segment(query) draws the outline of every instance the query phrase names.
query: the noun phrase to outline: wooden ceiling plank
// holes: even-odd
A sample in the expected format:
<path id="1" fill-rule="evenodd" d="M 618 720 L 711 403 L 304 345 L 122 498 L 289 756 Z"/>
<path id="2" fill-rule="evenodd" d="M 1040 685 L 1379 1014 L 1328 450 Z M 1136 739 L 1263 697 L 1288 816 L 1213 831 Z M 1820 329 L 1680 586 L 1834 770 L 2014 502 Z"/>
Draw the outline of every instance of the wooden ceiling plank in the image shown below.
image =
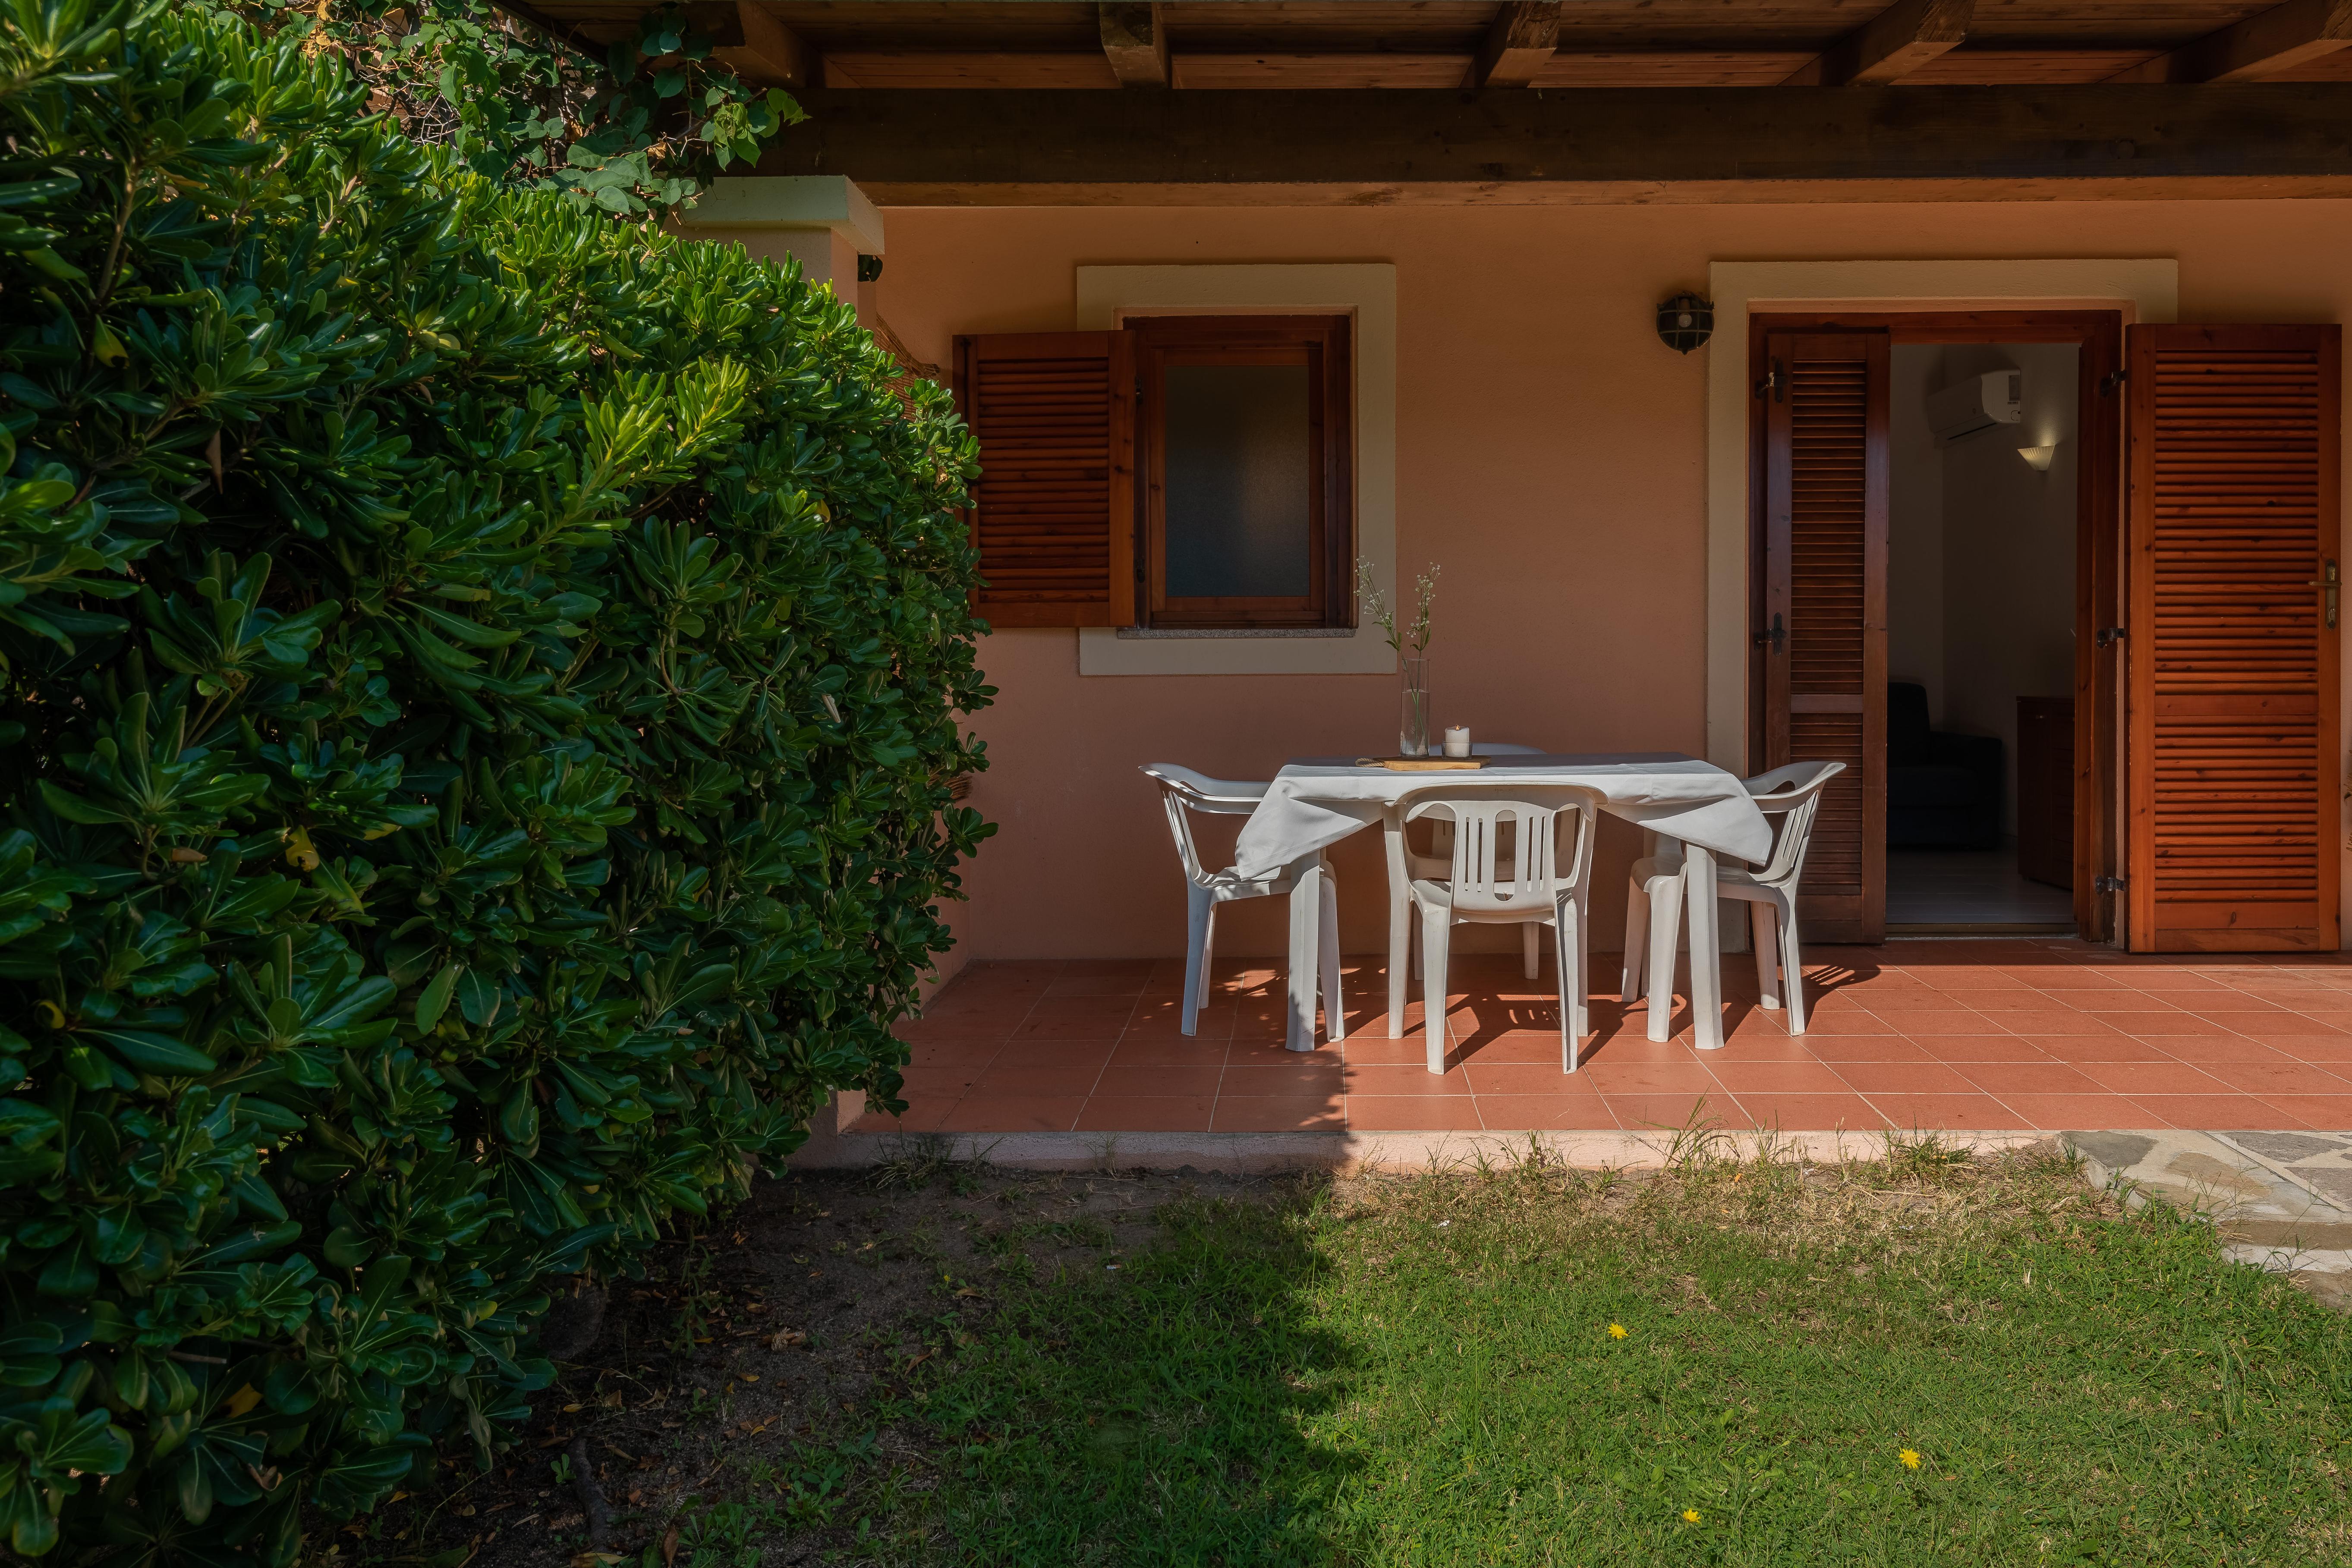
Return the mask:
<path id="1" fill-rule="evenodd" d="M 1120 84 L 1101 52 L 995 53 L 904 50 L 861 50 L 844 47 L 824 55 L 824 85 L 877 90 L 942 91 L 1001 91 L 1097 89 L 1114 92 Z"/>
<path id="2" fill-rule="evenodd" d="M 1805 50 L 1706 50 L 1676 48 L 1612 51 L 1594 50 L 1556 51 L 1533 84 L 1541 89 L 1662 87 L 1773 87 L 1811 58 Z"/>
<path id="3" fill-rule="evenodd" d="M 2186 83 L 2258 79 L 2294 68 L 2352 45 L 2352 0 L 2291 0 L 2117 74 L 2113 80 Z"/>
<path id="4" fill-rule="evenodd" d="M 711 53 L 749 82 L 763 86 L 780 86 L 798 90 L 814 84 L 815 55 L 797 35 L 784 26 L 758 0 L 737 0 L 736 10 L 741 32 L 741 43 L 715 47 Z"/>
<path id="5" fill-rule="evenodd" d="M 1898 79 L 1964 42 L 1971 18 L 1974 0 L 1899 0 L 1788 78 L 1784 86 L 1885 85 Z"/>
<path id="6" fill-rule="evenodd" d="M 1169 87 L 1171 80 L 1169 47 L 1162 5 L 1155 0 L 1150 3 L 1101 3 L 1097 9 L 1102 47 L 1114 73 L 1123 87 Z"/>
<path id="7" fill-rule="evenodd" d="M 1173 58 L 1174 85 L 1185 90 L 1242 89 L 1308 89 L 1324 90 L 1412 89 L 1438 90 L 1462 89 L 1472 63 L 1465 54 L 1365 53 L 1281 55 L 1232 55 L 1186 52 Z"/>
<path id="8" fill-rule="evenodd" d="M 1529 86 L 1557 47 L 1561 6 L 1558 0 L 1512 0 L 1501 6 L 1473 63 L 1468 85 L 1474 88 Z"/>

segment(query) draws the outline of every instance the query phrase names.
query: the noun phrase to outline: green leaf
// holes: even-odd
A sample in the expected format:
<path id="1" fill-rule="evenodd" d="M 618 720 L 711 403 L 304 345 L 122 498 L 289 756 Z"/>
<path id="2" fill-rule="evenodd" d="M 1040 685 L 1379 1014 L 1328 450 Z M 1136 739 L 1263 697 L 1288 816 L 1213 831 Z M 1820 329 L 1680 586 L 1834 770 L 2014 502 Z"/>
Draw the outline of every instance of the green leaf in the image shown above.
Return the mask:
<path id="1" fill-rule="evenodd" d="M 420 994 L 415 1005 L 414 1017 L 416 1026 L 422 1031 L 431 1032 L 448 1005 L 455 985 L 465 970 L 463 965 L 452 963 L 444 966 Z"/>
<path id="2" fill-rule="evenodd" d="M 217 1066 L 213 1058 L 167 1036 L 142 1030 L 116 1030 L 90 1028 L 81 1032 L 106 1046 L 114 1055 L 136 1070 L 167 1076 L 194 1076 L 208 1074 Z"/>

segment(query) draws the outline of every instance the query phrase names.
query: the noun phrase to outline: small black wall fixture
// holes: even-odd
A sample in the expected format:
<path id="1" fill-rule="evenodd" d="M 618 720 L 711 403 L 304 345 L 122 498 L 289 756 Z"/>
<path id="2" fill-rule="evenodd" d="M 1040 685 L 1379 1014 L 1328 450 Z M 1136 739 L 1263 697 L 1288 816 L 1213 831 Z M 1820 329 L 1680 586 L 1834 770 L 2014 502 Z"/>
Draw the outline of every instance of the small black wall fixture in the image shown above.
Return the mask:
<path id="1" fill-rule="evenodd" d="M 1662 341 L 1678 353 L 1686 353 L 1706 342 L 1712 335 L 1714 321 L 1712 302 L 1685 291 L 1671 298 L 1656 307 L 1656 330 Z"/>
<path id="2" fill-rule="evenodd" d="M 859 283 L 877 281 L 883 271 L 883 258 L 878 255 L 860 254 L 857 258 L 856 277 Z"/>

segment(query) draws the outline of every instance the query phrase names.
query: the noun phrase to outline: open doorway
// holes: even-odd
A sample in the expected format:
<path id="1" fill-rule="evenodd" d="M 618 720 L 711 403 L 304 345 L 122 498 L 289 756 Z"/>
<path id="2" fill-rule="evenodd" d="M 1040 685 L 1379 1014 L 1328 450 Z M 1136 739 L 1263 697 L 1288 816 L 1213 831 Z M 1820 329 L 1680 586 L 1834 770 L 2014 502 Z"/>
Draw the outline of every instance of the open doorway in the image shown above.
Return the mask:
<path id="1" fill-rule="evenodd" d="M 2116 935 L 2123 850 L 2122 321 L 2116 311 L 2058 310 L 1756 313 L 1749 318 L 1749 363 L 1755 369 L 1751 456 L 1749 759 L 1758 772 L 1802 757 L 1843 763 L 1821 805 L 1799 901 L 1799 921 L 1820 940 L 1869 943 L 1925 931 L 2054 931 L 2102 942 Z"/>
<path id="2" fill-rule="evenodd" d="M 1887 564 L 1886 928 L 1891 935 L 1934 931 L 2062 933 L 2075 931 L 2074 849 L 2080 345 L 2071 342 L 1895 342 L 1889 358 L 1890 493 Z"/>

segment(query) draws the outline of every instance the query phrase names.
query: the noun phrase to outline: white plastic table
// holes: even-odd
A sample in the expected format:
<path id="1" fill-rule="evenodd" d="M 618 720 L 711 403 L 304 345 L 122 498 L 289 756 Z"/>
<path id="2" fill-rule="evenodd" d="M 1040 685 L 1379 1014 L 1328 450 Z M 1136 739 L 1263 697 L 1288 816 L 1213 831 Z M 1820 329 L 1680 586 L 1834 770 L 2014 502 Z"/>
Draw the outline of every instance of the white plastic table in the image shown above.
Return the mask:
<path id="1" fill-rule="evenodd" d="M 1383 820 L 1402 796 L 1415 790 L 1457 784 L 1575 785 L 1598 791 L 1605 811 L 1683 843 L 1685 856 L 1693 1002 L 1697 1047 L 1710 1050 L 1723 1046 L 1715 868 L 1718 853 L 1745 862 L 1761 862 L 1770 855 L 1771 830 L 1737 775 L 1681 752 L 1515 755 L 1489 758 L 1485 768 L 1457 772 L 1397 772 L 1341 758 L 1299 759 L 1281 768 L 1242 830 L 1236 848 L 1235 868 L 1243 877 L 1265 877 L 1303 859 L 1315 860 L 1332 843 Z M 1292 894 L 1286 1045 L 1295 1051 L 1314 1049 L 1321 869 L 1304 874 Z"/>

